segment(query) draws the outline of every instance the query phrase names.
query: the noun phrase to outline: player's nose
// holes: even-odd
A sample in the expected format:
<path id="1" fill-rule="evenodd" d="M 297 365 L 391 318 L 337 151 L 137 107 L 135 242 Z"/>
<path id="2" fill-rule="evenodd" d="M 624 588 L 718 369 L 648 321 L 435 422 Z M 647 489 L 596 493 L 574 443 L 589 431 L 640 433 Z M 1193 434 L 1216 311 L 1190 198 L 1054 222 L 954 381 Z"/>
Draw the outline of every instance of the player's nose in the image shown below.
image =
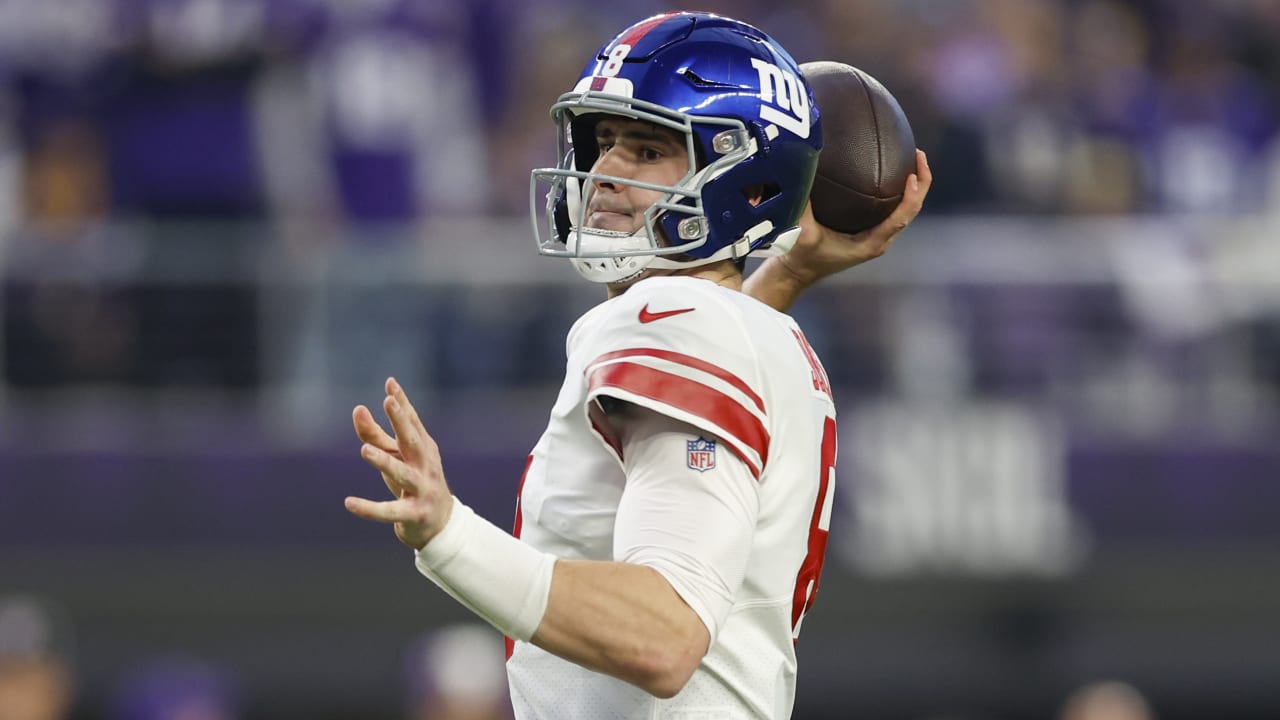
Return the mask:
<path id="1" fill-rule="evenodd" d="M 593 175 L 592 182 L 595 188 L 613 193 L 621 192 L 624 188 L 623 184 L 609 178 L 621 176 L 624 164 L 618 159 L 619 153 L 611 150 L 602 154 L 592 169 Z"/>

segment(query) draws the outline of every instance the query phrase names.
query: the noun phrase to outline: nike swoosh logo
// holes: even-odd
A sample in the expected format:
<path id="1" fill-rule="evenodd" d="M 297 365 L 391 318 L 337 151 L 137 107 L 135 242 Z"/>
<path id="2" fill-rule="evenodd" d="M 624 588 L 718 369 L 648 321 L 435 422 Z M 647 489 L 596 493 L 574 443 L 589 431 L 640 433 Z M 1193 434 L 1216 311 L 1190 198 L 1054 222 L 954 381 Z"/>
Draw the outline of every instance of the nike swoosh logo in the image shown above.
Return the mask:
<path id="1" fill-rule="evenodd" d="M 649 323 L 661 319 L 693 311 L 696 308 L 685 308 L 673 310 L 657 312 L 650 312 L 647 303 L 640 311 L 638 316 L 640 323 Z"/>

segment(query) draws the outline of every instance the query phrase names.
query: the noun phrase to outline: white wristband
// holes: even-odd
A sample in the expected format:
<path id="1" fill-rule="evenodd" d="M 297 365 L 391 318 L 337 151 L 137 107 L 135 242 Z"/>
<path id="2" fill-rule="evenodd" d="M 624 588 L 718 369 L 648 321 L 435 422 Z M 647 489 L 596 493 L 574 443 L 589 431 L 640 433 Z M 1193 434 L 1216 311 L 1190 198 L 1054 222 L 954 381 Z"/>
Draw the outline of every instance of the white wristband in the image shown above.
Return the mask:
<path id="1" fill-rule="evenodd" d="M 537 550 L 490 523 L 454 497 L 450 518 L 443 529 L 415 554 L 415 565 L 420 572 L 481 618 L 509 637 L 525 641 L 531 638 L 541 621 L 548 603 L 555 556 Z"/>

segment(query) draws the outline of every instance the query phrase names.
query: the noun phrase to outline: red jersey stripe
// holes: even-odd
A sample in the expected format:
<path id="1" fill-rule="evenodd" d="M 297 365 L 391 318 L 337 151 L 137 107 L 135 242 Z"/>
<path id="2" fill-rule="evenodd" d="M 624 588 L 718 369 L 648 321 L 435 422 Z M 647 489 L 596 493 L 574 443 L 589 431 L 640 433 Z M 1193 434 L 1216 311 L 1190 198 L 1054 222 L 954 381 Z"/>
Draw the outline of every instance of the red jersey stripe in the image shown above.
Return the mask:
<path id="1" fill-rule="evenodd" d="M 524 484 L 534 459 L 534 457 L 531 453 L 527 458 L 525 466 L 519 481 L 515 506 L 515 516 L 513 524 L 513 536 L 517 538 L 521 537 L 522 527 L 522 504 L 521 500 L 523 491 Z M 506 660 L 510 660 L 514 649 L 514 639 L 504 636 L 505 654 Z"/>
<path id="2" fill-rule="evenodd" d="M 680 14 L 679 12 L 669 12 L 652 17 L 633 26 L 616 42 L 614 46 L 622 44 L 633 46 L 637 44 L 646 35 L 653 29 L 673 16 Z"/>
<path id="3" fill-rule="evenodd" d="M 740 443 L 755 452 L 762 463 L 767 456 L 769 441 L 768 431 L 757 417 L 731 397 L 710 387 L 683 377 L 634 363 L 618 362 L 596 368 L 589 375 L 589 394 L 603 388 L 615 388 L 658 401 L 714 423 L 731 437 L 730 448 L 745 462 L 755 478 L 759 480 L 760 468 L 735 444 Z"/>
<path id="4" fill-rule="evenodd" d="M 526 459 L 526 463 L 518 484 L 516 501 L 515 506 L 515 515 L 513 525 L 513 536 L 517 538 L 521 537 L 522 525 L 522 504 L 521 499 L 525 482 L 534 459 L 534 457 L 531 453 Z"/>
<path id="5" fill-rule="evenodd" d="M 751 400 L 760 412 L 765 413 L 765 408 L 762 400 L 745 381 L 721 367 L 707 362 L 696 357 L 676 352 L 654 348 L 631 348 L 603 354 L 591 362 L 588 367 L 593 367 L 601 363 L 621 358 L 641 356 L 654 357 L 680 364 L 707 373 L 724 381 L 739 390 Z"/>

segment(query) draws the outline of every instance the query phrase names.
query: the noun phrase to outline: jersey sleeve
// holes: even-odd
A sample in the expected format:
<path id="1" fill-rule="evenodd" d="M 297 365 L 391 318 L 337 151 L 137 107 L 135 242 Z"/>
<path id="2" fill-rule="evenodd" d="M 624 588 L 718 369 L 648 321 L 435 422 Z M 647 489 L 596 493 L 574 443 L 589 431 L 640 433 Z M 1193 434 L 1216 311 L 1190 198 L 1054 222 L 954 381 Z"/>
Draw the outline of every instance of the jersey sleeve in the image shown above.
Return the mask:
<path id="1" fill-rule="evenodd" d="M 713 644 L 733 608 L 735 595 L 746 576 L 759 509 L 759 486 L 737 456 L 726 453 L 707 465 L 691 468 L 685 461 L 685 449 L 690 442 L 698 442 L 701 429 L 648 411 L 639 411 L 627 417 L 624 438 L 626 484 L 615 519 L 613 542 L 613 560 L 646 566 L 659 572 L 705 625 Z"/>
<path id="2" fill-rule="evenodd" d="M 610 306 L 581 350 L 584 354 L 588 412 L 593 428 L 621 459 L 621 450 L 600 407 L 601 398 L 609 397 L 639 405 L 719 437 L 758 480 L 768 454 L 770 438 L 760 366 L 737 308 L 711 292 L 697 286 L 707 281 L 688 279 L 654 279 L 637 284 Z"/>

